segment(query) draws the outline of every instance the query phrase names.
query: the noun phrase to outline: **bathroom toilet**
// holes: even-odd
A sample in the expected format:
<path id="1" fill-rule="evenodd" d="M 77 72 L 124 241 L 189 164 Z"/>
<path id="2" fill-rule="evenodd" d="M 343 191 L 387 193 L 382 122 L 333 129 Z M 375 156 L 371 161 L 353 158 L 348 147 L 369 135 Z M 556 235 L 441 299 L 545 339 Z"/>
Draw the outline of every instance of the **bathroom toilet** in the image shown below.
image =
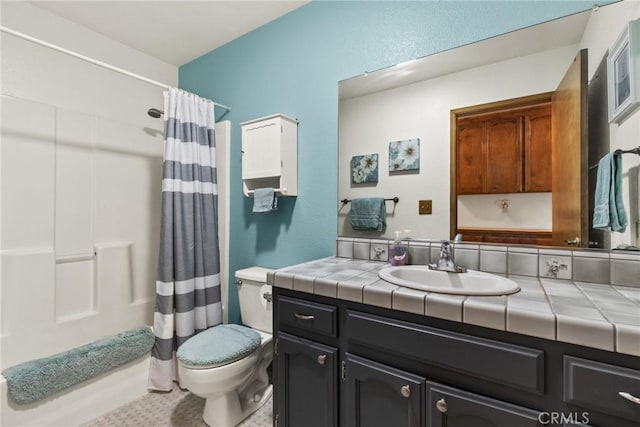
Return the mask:
<path id="1" fill-rule="evenodd" d="M 181 386 L 187 388 L 194 394 L 206 399 L 204 411 L 202 418 L 211 427 L 233 427 L 262 406 L 272 396 L 272 390 L 267 369 L 273 358 L 271 286 L 266 285 L 266 275 L 270 270 L 260 267 L 251 267 L 239 271 L 235 274 L 243 325 L 219 325 L 193 336 L 180 346 L 176 354 L 178 361 L 178 369 Z"/>

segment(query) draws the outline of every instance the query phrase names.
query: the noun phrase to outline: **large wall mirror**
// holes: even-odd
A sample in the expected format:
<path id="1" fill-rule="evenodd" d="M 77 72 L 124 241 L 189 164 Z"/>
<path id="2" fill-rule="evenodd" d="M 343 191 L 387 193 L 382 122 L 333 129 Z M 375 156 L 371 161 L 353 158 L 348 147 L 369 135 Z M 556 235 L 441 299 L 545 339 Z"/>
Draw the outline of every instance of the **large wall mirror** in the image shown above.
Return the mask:
<path id="1" fill-rule="evenodd" d="M 640 133 L 640 113 L 636 113 L 618 125 L 607 121 L 606 52 L 630 20 L 640 18 L 640 3 L 624 1 L 541 24 L 339 82 L 339 142 L 338 231 L 341 236 L 393 238 L 395 231 L 406 231 L 411 238 L 448 239 L 460 231 L 473 241 L 609 248 L 639 245 L 639 186 L 640 155 L 623 155 L 622 193 L 629 221 L 627 229 L 620 234 L 590 228 L 598 159 L 616 149 L 629 150 L 637 147 Z M 339 200 L 369 197 L 398 198 L 397 204 L 390 200 L 386 203 L 386 228 L 381 231 L 361 231 L 352 229 L 349 219 L 350 204 Z M 510 156 L 504 148 L 491 149 L 488 141 L 477 153 L 477 168 L 470 173 L 473 156 L 464 144 L 513 134 L 521 135 L 516 156 Z M 354 178 L 354 165 L 367 159 L 376 161 L 375 176 Z M 516 190 L 499 185 L 504 176 L 514 173 L 523 177 Z M 547 149 L 531 149 L 530 142 L 549 138 Z M 530 159 L 548 164 L 549 182 L 543 174 L 544 167 Z M 473 185 L 464 187 L 459 181 L 470 179 Z M 508 172 L 500 171 L 499 161 L 508 166 Z M 542 240 L 531 240 L 531 236 L 544 236 Z"/>

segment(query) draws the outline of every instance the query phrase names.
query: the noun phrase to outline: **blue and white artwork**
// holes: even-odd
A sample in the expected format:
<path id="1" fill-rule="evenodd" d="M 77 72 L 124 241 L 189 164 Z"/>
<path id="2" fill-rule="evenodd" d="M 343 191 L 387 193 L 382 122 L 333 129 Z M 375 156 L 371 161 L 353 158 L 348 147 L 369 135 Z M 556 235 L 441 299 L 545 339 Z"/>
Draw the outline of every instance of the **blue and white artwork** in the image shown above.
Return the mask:
<path id="1" fill-rule="evenodd" d="M 420 166 L 420 142 L 419 138 L 418 138 L 399 141 L 394 141 L 389 143 L 389 171 L 392 172 L 396 171 L 419 170 Z"/>
<path id="2" fill-rule="evenodd" d="M 351 161 L 352 177 L 352 183 L 356 184 L 369 183 L 378 183 L 378 153 L 372 154 L 353 156 Z"/>

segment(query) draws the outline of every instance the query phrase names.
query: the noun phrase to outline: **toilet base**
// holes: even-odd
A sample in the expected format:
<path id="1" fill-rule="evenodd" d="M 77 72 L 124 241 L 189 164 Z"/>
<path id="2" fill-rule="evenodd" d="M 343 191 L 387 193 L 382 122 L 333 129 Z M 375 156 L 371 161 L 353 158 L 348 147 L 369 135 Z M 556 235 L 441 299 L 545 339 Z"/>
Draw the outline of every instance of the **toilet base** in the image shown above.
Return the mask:
<path id="1" fill-rule="evenodd" d="M 240 405 L 240 398 L 236 389 L 224 394 L 206 399 L 204 411 L 202 417 L 204 422 L 210 427 L 234 427 L 247 417 L 260 408 L 268 401 L 273 392 L 273 386 L 269 385 L 261 394 L 257 394 L 253 399 L 246 401 L 244 405 Z"/>

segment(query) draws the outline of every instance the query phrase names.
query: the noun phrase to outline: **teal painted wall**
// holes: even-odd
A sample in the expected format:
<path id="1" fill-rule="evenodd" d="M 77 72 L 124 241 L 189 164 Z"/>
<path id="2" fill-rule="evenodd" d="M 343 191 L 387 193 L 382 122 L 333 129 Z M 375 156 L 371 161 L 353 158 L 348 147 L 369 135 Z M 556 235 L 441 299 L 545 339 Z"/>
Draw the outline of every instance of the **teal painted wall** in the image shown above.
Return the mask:
<path id="1" fill-rule="evenodd" d="M 233 111 L 224 118 L 232 121 L 230 266 L 231 276 L 235 270 L 252 265 L 276 268 L 334 254 L 337 229 L 337 155 L 338 81 L 369 71 L 374 70 L 590 8 L 593 0 L 575 1 L 314 1 L 181 67 L 179 71 L 180 87 L 229 106 Z M 298 119 L 299 193 L 298 198 L 279 198 L 277 213 L 252 214 L 252 199 L 244 197 L 241 190 L 240 122 L 280 112 Z M 240 320 L 236 288 L 230 276 L 229 321 L 236 324 Z"/>

